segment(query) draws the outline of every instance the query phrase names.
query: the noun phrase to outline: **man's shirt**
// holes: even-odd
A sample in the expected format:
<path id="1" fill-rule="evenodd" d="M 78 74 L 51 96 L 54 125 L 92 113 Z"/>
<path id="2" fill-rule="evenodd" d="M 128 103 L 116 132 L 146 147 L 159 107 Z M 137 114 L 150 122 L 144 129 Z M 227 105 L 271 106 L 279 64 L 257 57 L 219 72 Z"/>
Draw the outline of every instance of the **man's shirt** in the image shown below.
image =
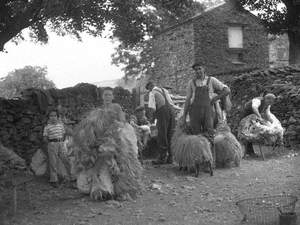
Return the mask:
<path id="1" fill-rule="evenodd" d="M 45 128 L 44 129 L 43 136 L 48 138 L 48 140 L 59 139 L 63 139 L 65 133 L 65 129 L 63 124 L 59 122 L 56 124 L 47 124 Z"/>
<path id="2" fill-rule="evenodd" d="M 259 108 L 261 105 L 262 99 L 258 97 L 253 99 L 252 100 L 252 109 L 255 110 L 255 109 L 259 110 Z M 268 115 L 270 115 L 270 110 L 271 106 L 269 105 L 266 109 L 265 113 Z"/>
<path id="3" fill-rule="evenodd" d="M 166 99 L 171 106 L 175 108 L 180 108 L 174 104 L 167 90 L 162 88 L 154 87 L 150 93 L 149 94 L 149 98 L 148 107 L 153 109 L 156 110 L 160 108 L 166 104 L 165 99 L 163 92 L 164 91 L 166 98 Z"/>
<path id="4" fill-rule="evenodd" d="M 224 88 L 228 88 L 228 86 L 224 84 L 216 78 L 214 77 L 210 77 L 210 80 L 207 84 L 209 76 L 206 76 L 203 81 L 199 80 L 196 80 L 196 83 L 197 87 L 205 86 L 208 85 L 209 91 L 209 95 L 211 100 L 216 94 L 216 92 L 221 92 Z M 187 93 L 191 93 L 191 103 L 194 101 L 195 97 L 195 90 L 196 88 L 194 84 L 194 80 L 191 80 L 188 82 Z"/>

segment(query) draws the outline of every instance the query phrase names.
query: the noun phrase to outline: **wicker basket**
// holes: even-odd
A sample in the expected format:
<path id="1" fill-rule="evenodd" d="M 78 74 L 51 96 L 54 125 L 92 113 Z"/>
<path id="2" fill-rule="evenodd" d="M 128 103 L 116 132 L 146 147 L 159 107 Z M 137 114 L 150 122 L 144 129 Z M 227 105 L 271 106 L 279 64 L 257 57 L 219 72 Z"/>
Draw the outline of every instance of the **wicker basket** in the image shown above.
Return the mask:
<path id="1" fill-rule="evenodd" d="M 291 212 L 295 212 L 295 205 L 298 200 L 296 196 L 288 195 L 278 195 L 276 196 L 260 197 L 256 198 L 252 198 L 241 200 L 236 203 L 244 217 L 243 220 L 246 224 L 265 225 L 275 225 L 279 224 L 279 220 L 280 210 L 284 213 Z"/>

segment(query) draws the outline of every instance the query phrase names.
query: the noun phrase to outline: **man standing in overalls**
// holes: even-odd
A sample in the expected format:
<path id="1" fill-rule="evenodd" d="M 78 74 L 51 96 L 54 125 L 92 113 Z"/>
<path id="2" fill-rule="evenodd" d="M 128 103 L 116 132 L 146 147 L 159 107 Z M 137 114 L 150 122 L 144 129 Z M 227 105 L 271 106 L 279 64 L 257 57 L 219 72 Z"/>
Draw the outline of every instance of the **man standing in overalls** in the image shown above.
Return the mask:
<path id="1" fill-rule="evenodd" d="M 195 73 L 194 79 L 190 80 L 188 84 L 187 91 L 187 95 L 185 104 L 183 118 L 185 122 L 187 115 L 189 112 L 190 123 L 191 129 L 193 134 L 196 135 L 202 133 L 207 133 L 211 142 L 213 141 L 214 131 L 214 122 L 216 115 L 216 110 L 214 109 L 214 105 L 216 102 L 230 94 L 230 90 L 228 86 L 227 86 L 217 79 L 215 77 L 207 76 L 205 70 L 204 66 L 198 63 L 195 63 L 192 68 L 194 69 Z"/>
<path id="2" fill-rule="evenodd" d="M 156 124 L 158 132 L 157 138 L 158 138 L 159 151 L 160 153 L 159 158 L 155 161 L 153 161 L 153 164 L 157 164 L 172 163 L 173 159 L 171 149 L 171 139 L 175 126 L 175 114 L 173 109 L 177 109 L 180 110 L 181 108 L 176 106 L 173 102 L 167 90 L 163 88 L 155 87 L 152 82 L 148 82 L 146 86 L 146 90 L 150 91 L 149 96 L 149 100 L 148 107 L 154 111 L 154 115 L 157 120 L 157 124 Z M 167 152 L 168 153 L 167 160 L 166 158 Z"/>

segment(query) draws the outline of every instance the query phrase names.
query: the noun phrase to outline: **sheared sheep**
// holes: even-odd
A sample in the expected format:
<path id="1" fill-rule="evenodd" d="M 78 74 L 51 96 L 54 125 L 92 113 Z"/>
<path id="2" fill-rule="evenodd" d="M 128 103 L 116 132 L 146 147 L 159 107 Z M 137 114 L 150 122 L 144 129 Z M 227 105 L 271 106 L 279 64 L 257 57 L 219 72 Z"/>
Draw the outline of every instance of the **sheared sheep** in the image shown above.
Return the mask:
<path id="1" fill-rule="evenodd" d="M 214 145 L 216 157 L 216 167 L 219 168 L 225 168 L 238 167 L 242 158 L 244 154 L 244 150 L 242 146 L 236 138 L 231 132 L 230 127 L 226 124 L 219 124 L 217 128 L 217 130 L 216 134 L 214 138 Z"/>
<path id="2" fill-rule="evenodd" d="M 207 138 L 202 135 L 191 135 L 189 127 L 185 127 L 182 119 L 179 119 L 175 132 L 172 139 L 171 146 L 174 156 L 174 160 L 178 163 L 180 168 L 186 168 L 188 171 L 195 170 L 195 176 L 198 177 L 200 170 L 204 167 L 209 168 L 210 175 L 213 176 L 213 158 L 211 150 L 211 145 Z"/>

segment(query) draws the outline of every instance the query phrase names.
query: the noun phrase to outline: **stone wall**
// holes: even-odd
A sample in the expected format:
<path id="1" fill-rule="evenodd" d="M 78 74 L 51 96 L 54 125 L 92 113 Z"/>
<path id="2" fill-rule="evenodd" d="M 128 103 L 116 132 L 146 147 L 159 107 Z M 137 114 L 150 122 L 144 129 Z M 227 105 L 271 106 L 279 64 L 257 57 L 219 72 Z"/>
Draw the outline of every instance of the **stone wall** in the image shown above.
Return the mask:
<path id="1" fill-rule="evenodd" d="M 254 68 L 265 68 L 268 64 L 268 42 L 266 30 L 260 23 L 258 19 L 247 12 L 243 12 L 236 10 L 229 3 L 220 6 L 195 18 L 194 21 L 195 45 L 195 60 L 206 65 L 208 73 L 212 74 L 229 72 Z M 229 49 L 228 38 L 228 26 L 243 26 L 243 49 L 240 50 L 236 49 Z M 242 55 L 242 63 L 232 63 L 231 56 L 234 51 L 239 51 Z"/>
<path id="2" fill-rule="evenodd" d="M 286 145 L 291 146 L 300 145 L 300 70 L 300 66 L 288 66 L 284 67 L 262 70 L 258 70 L 241 74 L 233 79 L 230 83 L 232 95 L 233 108 L 229 115 L 228 121 L 234 132 L 236 130 L 240 120 L 240 115 L 244 104 L 251 99 L 269 92 L 273 93 L 278 97 L 276 103 L 271 108 L 272 113 L 279 119 L 286 130 L 285 139 Z"/>
<path id="3" fill-rule="evenodd" d="M 276 67 L 285 66 L 289 64 L 289 41 L 287 33 L 282 35 L 269 35 L 269 59 L 270 67 Z"/>
<path id="4" fill-rule="evenodd" d="M 52 108 L 57 108 L 59 103 L 61 106 L 61 113 L 65 120 L 64 122 L 71 127 L 77 124 L 86 113 L 91 110 L 102 105 L 102 98 L 101 100 L 102 89 L 90 84 L 81 84 L 74 87 L 59 90 L 55 89 L 49 90 L 39 94 L 38 90 L 31 91 L 31 95 L 29 95 L 24 99 L 14 100 L 0 99 L 0 141 L 3 145 L 12 149 L 20 156 L 28 161 L 35 151 L 42 146 L 42 135 L 43 129 L 47 122 L 47 111 Z M 135 106 L 132 96 L 129 91 L 119 87 L 114 89 L 115 101 L 121 105 L 126 113 L 131 114 Z M 42 103 L 38 100 L 37 95 L 43 95 L 48 97 L 46 98 L 42 98 Z"/>
<path id="5" fill-rule="evenodd" d="M 194 45 L 193 24 L 189 22 L 178 26 L 176 26 L 171 28 L 156 36 L 153 42 L 153 51 L 155 55 L 156 59 L 154 70 L 154 75 L 150 78 L 153 80 L 159 85 L 172 87 L 174 92 L 178 94 L 182 94 L 185 93 L 186 85 L 186 80 L 192 76 L 193 72 L 191 67 L 194 62 Z"/>

